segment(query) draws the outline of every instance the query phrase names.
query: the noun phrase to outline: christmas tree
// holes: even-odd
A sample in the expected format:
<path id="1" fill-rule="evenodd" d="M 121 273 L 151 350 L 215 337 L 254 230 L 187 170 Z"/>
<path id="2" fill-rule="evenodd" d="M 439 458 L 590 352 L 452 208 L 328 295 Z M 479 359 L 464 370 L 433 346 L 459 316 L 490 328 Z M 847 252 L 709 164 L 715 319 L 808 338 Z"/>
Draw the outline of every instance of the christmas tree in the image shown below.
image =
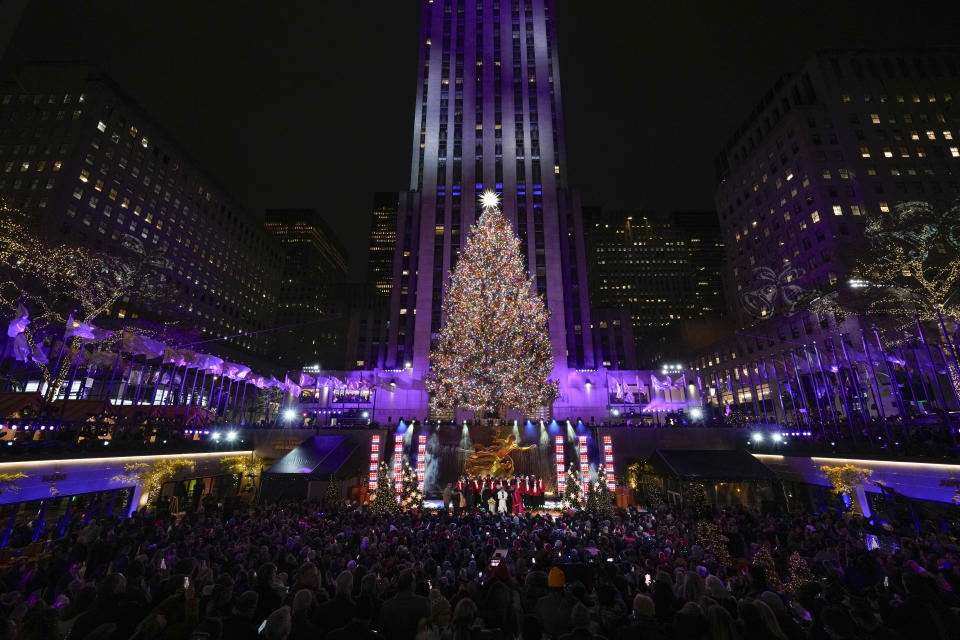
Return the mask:
<path id="1" fill-rule="evenodd" d="M 407 461 L 404 461 L 401 473 L 401 483 L 400 506 L 404 510 L 409 510 L 413 509 L 422 510 L 424 506 L 422 489 L 420 489 L 417 475 Z"/>
<path id="2" fill-rule="evenodd" d="M 519 241 L 498 208 L 496 193 L 483 194 L 483 212 L 473 227 L 449 281 L 443 300 L 444 323 L 437 343 L 430 353 L 432 371 L 425 384 L 437 408 L 464 408 L 476 411 L 514 409 L 530 412 L 551 404 L 557 397 L 557 382 L 547 380 L 553 366 L 553 355 L 547 329 L 548 315 L 542 298 L 536 293 L 520 253 Z"/>
<path id="3" fill-rule="evenodd" d="M 565 487 L 561 503 L 561 508 L 565 510 L 572 509 L 581 509 L 584 502 L 584 497 L 578 470 L 574 466 L 572 462 L 566 474 Z"/>
<path id="4" fill-rule="evenodd" d="M 797 552 L 793 552 L 787 559 L 790 579 L 789 585 L 790 589 L 793 593 L 797 593 L 804 585 L 814 582 L 816 579 L 803 557 Z"/>
<path id="5" fill-rule="evenodd" d="M 340 482 L 331 475 L 326 487 L 322 500 L 324 509 L 335 511 L 339 508 L 341 497 L 341 487 Z"/>
<path id="6" fill-rule="evenodd" d="M 769 549 L 765 546 L 760 546 L 754 556 L 752 564 L 762 569 L 767 583 L 767 588 L 771 590 L 778 591 L 782 588 L 774 560 Z"/>
<path id="7" fill-rule="evenodd" d="M 395 512 L 398 506 L 396 501 L 395 492 L 390 479 L 388 466 L 386 462 L 381 462 L 377 476 L 377 485 L 375 491 L 372 508 L 375 513 L 381 514 Z"/>
<path id="8" fill-rule="evenodd" d="M 587 497 L 587 512 L 594 513 L 600 515 L 612 515 L 614 509 L 615 499 L 607 484 L 607 480 L 606 471 L 604 466 L 600 466 L 594 480 L 591 484 L 590 490 Z"/>

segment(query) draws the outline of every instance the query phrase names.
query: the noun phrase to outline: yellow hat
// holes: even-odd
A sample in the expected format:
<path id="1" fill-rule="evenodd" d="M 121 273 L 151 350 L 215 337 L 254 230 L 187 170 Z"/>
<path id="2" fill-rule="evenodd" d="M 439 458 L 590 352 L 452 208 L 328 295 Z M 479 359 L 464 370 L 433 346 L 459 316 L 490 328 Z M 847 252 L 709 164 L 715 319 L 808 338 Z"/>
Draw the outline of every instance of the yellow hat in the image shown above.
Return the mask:
<path id="1" fill-rule="evenodd" d="M 553 588 L 559 588 L 565 586 L 565 574 L 559 567 L 552 567 L 548 575 L 548 587 Z"/>

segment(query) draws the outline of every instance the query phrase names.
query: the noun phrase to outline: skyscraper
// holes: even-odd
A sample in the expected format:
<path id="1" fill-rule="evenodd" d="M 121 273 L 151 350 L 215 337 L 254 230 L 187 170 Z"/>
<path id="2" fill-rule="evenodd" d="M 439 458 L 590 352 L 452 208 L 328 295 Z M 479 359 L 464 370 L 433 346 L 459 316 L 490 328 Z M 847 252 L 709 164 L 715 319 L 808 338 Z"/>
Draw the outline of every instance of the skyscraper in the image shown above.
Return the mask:
<path id="1" fill-rule="evenodd" d="M 367 283 L 373 285 L 382 295 L 389 296 L 393 285 L 393 261 L 396 242 L 397 227 L 398 194 L 394 192 L 379 192 L 374 195 L 373 208 L 369 235 L 368 258 Z"/>
<path id="2" fill-rule="evenodd" d="M 784 76 L 771 88 L 729 140 L 716 161 L 720 181 L 715 199 L 725 243 L 727 300 L 738 333 L 697 352 L 692 364 L 701 371 L 703 380 L 723 381 L 729 376 L 733 383 L 756 372 L 756 362 L 799 351 L 804 360 L 803 346 L 817 341 L 829 352 L 842 334 L 859 339 L 860 317 L 828 311 L 811 312 L 810 300 L 834 296 L 842 302 L 857 295 L 851 276 L 862 245 L 866 218 L 893 215 L 898 203 L 922 199 L 941 211 L 960 194 L 958 140 L 960 136 L 954 101 L 960 94 L 960 51 L 956 47 L 924 50 L 824 50 L 811 57 L 800 71 Z"/>
<path id="3" fill-rule="evenodd" d="M 484 0 L 472 4 L 454 0 L 423 0 L 410 191 L 401 195 L 398 215 L 386 367 L 411 367 L 415 374 L 427 371 L 430 346 L 443 323 L 441 305 L 448 274 L 479 211 L 478 197 L 485 189 L 502 193 L 502 210 L 518 234 L 529 271 L 551 314 L 549 330 L 554 354 L 554 371 L 594 367 L 579 198 L 567 185 L 556 32 L 553 0 Z"/>
<path id="4" fill-rule="evenodd" d="M 294 367 L 319 362 L 327 366 L 340 366 L 343 361 L 343 337 L 341 333 L 344 315 L 340 310 L 332 288 L 345 279 L 347 270 L 345 254 L 329 226 L 321 219 L 316 209 L 267 209 L 263 228 L 278 240 L 283 249 L 284 258 L 278 297 L 278 324 L 291 327 L 278 332 L 275 341 L 276 356 L 287 366 Z"/>

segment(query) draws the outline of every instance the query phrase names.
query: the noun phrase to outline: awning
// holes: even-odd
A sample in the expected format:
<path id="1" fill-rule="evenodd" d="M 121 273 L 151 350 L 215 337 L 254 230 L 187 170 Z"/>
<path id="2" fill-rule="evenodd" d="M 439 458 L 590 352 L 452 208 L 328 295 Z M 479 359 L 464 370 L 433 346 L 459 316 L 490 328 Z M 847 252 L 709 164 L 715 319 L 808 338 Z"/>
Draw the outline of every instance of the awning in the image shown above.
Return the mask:
<path id="1" fill-rule="evenodd" d="M 665 450 L 657 449 L 647 461 L 657 475 L 689 481 L 713 480 L 722 481 L 753 480 L 775 480 L 777 475 L 745 450 Z"/>
<path id="2" fill-rule="evenodd" d="M 337 435 L 319 435 L 310 437 L 288 453 L 264 473 L 272 475 L 292 475 L 311 476 L 325 479 L 332 475 L 336 475 L 344 466 L 357 448 L 357 443 L 355 439 Z"/>

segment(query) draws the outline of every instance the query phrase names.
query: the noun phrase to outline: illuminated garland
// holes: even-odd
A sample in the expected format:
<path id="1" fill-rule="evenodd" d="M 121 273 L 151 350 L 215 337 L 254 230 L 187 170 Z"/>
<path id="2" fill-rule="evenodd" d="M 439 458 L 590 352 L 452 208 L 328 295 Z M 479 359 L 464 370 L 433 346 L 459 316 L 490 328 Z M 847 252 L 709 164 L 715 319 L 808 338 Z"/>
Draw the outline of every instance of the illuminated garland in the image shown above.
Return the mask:
<path id="1" fill-rule="evenodd" d="M 9 473 L 0 473 L 0 495 L 7 491 L 19 492 L 19 488 L 15 484 L 20 480 L 28 477 L 27 475 L 20 472 Z"/>
<path id="2" fill-rule="evenodd" d="M 435 407 L 480 410 L 518 409 L 530 413 L 550 404 L 557 398 L 557 382 L 548 380 L 553 366 L 553 355 L 547 329 L 548 315 L 542 298 L 538 295 L 520 254 L 519 241 L 495 204 L 485 197 L 483 214 L 471 229 L 464 249 L 450 278 L 443 302 L 445 320 L 437 343 L 430 353 L 431 373 L 425 382 Z"/>
<path id="3" fill-rule="evenodd" d="M 938 211 L 925 202 L 905 202 L 893 207 L 895 211 L 870 217 L 864 233 L 869 242 L 865 258 L 860 261 L 855 275 L 865 283 L 869 310 L 893 318 L 898 329 L 911 328 L 916 310 L 923 321 L 935 321 L 938 306 L 947 317 L 960 318 L 960 199 L 944 211 Z"/>
<path id="4" fill-rule="evenodd" d="M 126 483 L 132 482 L 142 485 L 142 492 L 148 496 L 148 504 L 152 506 L 156 504 L 159 498 L 164 482 L 183 471 L 192 469 L 196 466 L 194 461 L 181 458 L 158 460 L 152 464 L 142 463 L 130 463 L 123 466 L 123 473 L 112 478 L 115 482 Z"/>
<path id="5" fill-rule="evenodd" d="M 873 471 L 869 469 L 860 468 L 850 464 L 839 466 L 821 466 L 820 468 L 824 473 L 831 484 L 834 492 L 838 495 L 847 494 L 851 501 L 851 511 L 855 513 L 862 512 L 856 489 L 867 483 Z"/>

